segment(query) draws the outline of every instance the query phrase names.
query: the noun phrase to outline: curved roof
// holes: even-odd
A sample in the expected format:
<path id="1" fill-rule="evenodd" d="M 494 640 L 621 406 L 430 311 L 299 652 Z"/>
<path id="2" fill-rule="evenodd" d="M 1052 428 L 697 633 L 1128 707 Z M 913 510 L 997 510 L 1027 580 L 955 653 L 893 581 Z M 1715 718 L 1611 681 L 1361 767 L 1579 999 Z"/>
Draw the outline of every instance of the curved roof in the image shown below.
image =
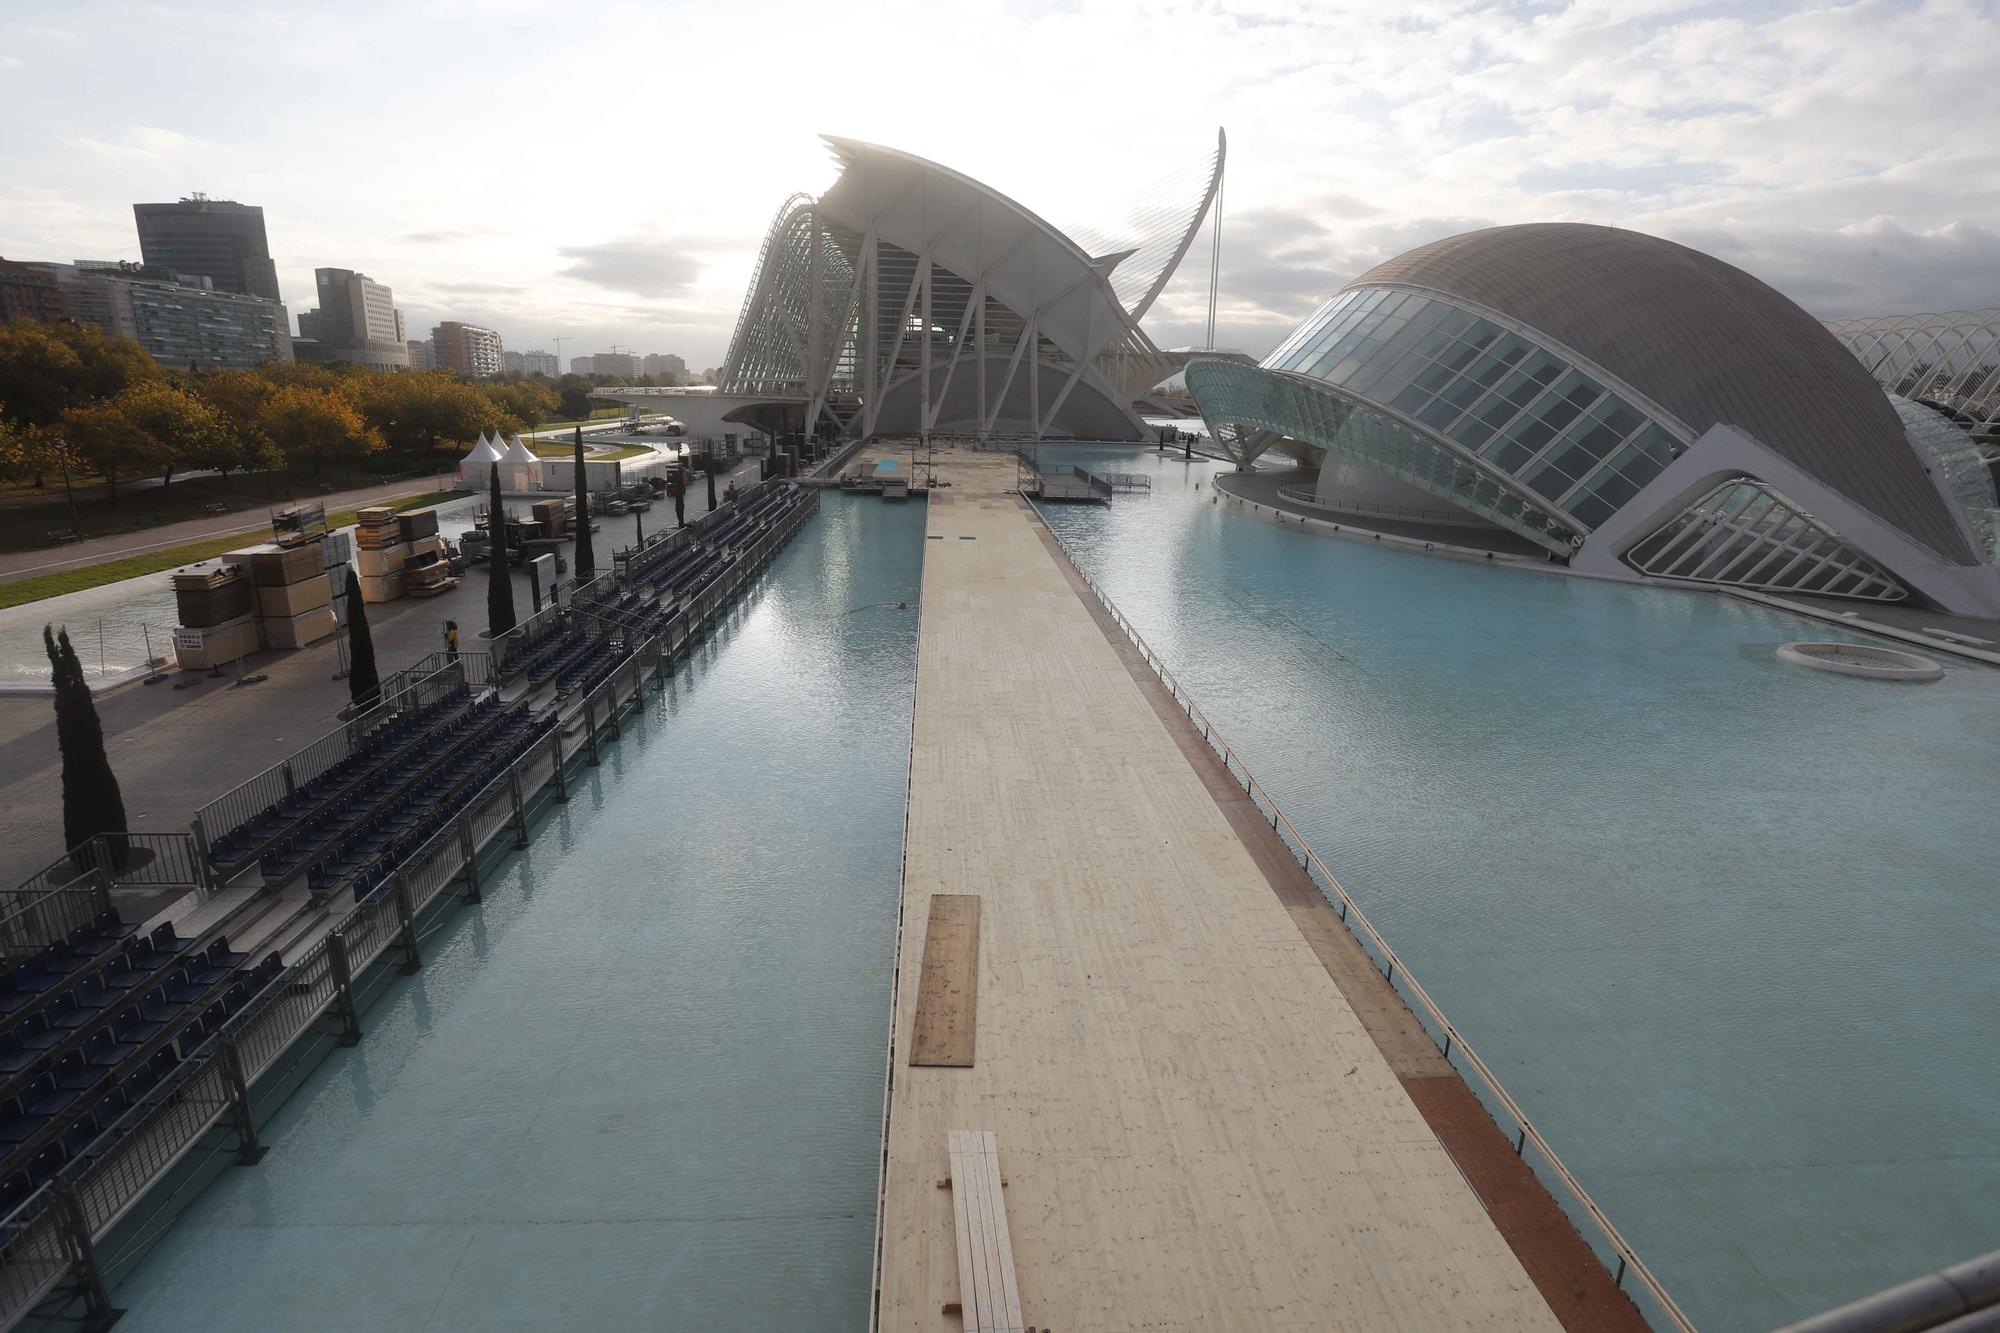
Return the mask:
<path id="1" fill-rule="evenodd" d="M 1785 296 L 1742 270 L 1693 249 L 1641 233 L 1588 224 L 1544 223 L 1489 228 L 1428 243 L 1376 267 L 1347 286 L 1418 287 L 1482 305 L 1566 345 L 1652 399 L 1699 434 L 1717 422 L 1733 425 L 1953 561 L 1977 562 L 1946 502 L 1928 476 L 1889 402 L 1868 372 L 1824 326 Z"/>

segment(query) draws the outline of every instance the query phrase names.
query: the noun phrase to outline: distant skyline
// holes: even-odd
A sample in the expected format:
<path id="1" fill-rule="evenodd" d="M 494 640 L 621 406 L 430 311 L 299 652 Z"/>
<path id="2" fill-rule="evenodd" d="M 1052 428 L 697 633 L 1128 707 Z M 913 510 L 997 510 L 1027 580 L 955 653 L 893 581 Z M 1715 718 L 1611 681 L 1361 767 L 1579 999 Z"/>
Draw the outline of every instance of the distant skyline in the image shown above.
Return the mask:
<path id="1" fill-rule="evenodd" d="M 532 0 L 365 0 L 337 5 L 198 0 L 172 7 L 81 0 L 0 12 L 0 90 L 13 116 L 0 152 L 0 254 L 12 259 L 138 258 L 131 205 L 201 193 L 261 206 L 290 314 L 315 306 L 314 268 L 354 268 L 393 288 L 412 335 L 448 318 L 495 328 L 509 348 L 586 356 L 618 346 L 683 355 L 693 373 L 721 362 L 766 225 L 791 190 L 821 190 L 835 174 L 820 131 L 887 143 L 937 160 L 1004 190 L 1057 225 L 1115 233 L 1128 194 L 1207 157 L 1218 123 L 1230 133 L 1218 343 L 1262 355 L 1321 299 L 1370 265 L 1422 241 L 1485 224 L 1553 219 L 1615 223 L 1681 240 L 1748 269 L 1821 315 L 2000 306 L 2000 147 L 1988 129 L 2000 76 L 2000 0 L 1422 4 L 1116 3 L 1017 0 L 938 7 L 902 2 L 857 10 L 800 3 L 580 8 Z M 1206 233 L 1146 323 L 1163 347 L 1201 342 L 1207 268 Z"/>

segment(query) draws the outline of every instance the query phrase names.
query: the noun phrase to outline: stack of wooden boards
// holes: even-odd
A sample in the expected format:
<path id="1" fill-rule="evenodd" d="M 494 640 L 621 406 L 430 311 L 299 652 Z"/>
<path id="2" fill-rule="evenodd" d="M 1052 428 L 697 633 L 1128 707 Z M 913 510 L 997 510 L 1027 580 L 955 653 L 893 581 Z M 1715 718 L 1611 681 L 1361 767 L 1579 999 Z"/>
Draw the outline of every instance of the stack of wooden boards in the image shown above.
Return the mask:
<path id="1" fill-rule="evenodd" d="M 271 647 L 300 648 L 333 636 L 338 624 L 331 604 L 332 590 L 326 571 L 324 542 L 317 540 L 287 548 L 273 544 L 236 554 L 246 560 L 255 591 L 256 607 L 265 642 Z"/>
<path id="2" fill-rule="evenodd" d="M 356 535 L 356 565 L 364 602 L 377 603 L 399 599 L 412 590 L 424 595 L 443 590 L 442 581 L 448 575 L 442 561 L 442 548 L 435 511 L 425 510 L 400 515 L 390 508 L 369 508 L 358 511 Z M 411 577 L 412 567 L 425 571 Z"/>
<path id="3" fill-rule="evenodd" d="M 258 628 L 252 605 L 252 586 L 241 564 L 227 558 L 204 561 L 174 571 L 170 581 L 176 595 L 178 622 L 174 635 L 176 661 L 181 670 L 204 670 L 231 662 L 260 648 Z"/>

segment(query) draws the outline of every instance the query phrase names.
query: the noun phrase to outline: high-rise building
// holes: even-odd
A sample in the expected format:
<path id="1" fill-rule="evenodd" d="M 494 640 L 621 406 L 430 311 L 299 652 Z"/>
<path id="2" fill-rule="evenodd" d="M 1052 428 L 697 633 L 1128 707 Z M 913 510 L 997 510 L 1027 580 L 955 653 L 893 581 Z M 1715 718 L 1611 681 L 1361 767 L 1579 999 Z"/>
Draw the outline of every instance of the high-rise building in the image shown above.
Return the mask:
<path id="1" fill-rule="evenodd" d="M 595 354 L 591 359 L 592 373 L 597 375 L 631 377 L 639 374 L 639 358 L 629 353 L 607 352 Z"/>
<path id="2" fill-rule="evenodd" d="M 683 358 L 674 354 L 648 354 L 642 360 L 642 374 L 671 377 L 683 383 L 687 380 L 687 365 Z"/>
<path id="3" fill-rule="evenodd" d="M 475 378 L 493 377 L 501 373 L 503 348 L 500 335 L 493 330 L 456 321 L 446 321 L 434 327 L 432 337 L 437 367 Z"/>
<path id="4" fill-rule="evenodd" d="M 435 353 L 432 343 L 426 340 L 407 340 L 405 344 L 408 352 L 409 368 L 413 370 L 430 370 L 436 367 Z"/>
<path id="5" fill-rule="evenodd" d="M 0 323 L 23 318 L 53 323 L 68 318 L 70 313 L 64 294 L 54 275 L 38 267 L 8 261 L 0 257 Z"/>
<path id="6" fill-rule="evenodd" d="M 302 361 L 343 362 L 379 369 L 405 369 L 410 363 L 401 314 L 394 306 L 391 288 L 355 271 L 336 268 L 315 269 L 316 284 L 320 305 L 318 311 L 301 314 L 299 321 L 301 342 L 295 350 Z"/>
<path id="7" fill-rule="evenodd" d="M 553 378 L 559 374 L 558 360 L 555 354 L 542 350 L 533 350 L 520 353 L 522 366 L 521 373 L 525 375 L 544 375 Z"/>
<path id="8" fill-rule="evenodd" d="M 293 346 L 283 305 L 275 300 L 218 290 L 204 278 L 174 280 L 154 266 L 79 261 L 73 264 L 37 264 L 29 266 L 50 274 L 58 284 L 73 317 L 99 325 L 111 334 L 135 339 L 164 366 L 179 369 L 245 369 L 273 361 L 293 360 Z"/>
<path id="9" fill-rule="evenodd" d="M 281 300 L 275 267 L 269 251 L 262 208 L 195 194 L 174 203 L 134 204 L 142 261 L 182 275 L 209 278 L 217 291 Z"/>
<path id="10" fill-rule="evenodd" d="M 570 367 L 570 374 L 589 375 L 594 373 L 594 358 L 587 356 L 580 356 L 571 358 Z"/>

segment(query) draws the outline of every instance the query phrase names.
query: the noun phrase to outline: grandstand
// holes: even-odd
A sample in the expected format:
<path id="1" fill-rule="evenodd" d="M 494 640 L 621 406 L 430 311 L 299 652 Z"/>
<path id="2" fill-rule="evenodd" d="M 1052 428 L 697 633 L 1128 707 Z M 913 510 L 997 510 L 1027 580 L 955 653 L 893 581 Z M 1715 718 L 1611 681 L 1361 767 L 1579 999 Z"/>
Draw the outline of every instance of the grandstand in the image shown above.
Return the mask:
<path id="1" fill-rule="evenodd" d="M 245 1162 L 261 1156 L 256 1124 L 332 1043 L 360 1040 L 362 1009 L 394 965 L 415 971 L 424 934 L 457 901 L 478 901 L 482 870 L 527 841 L 531 817 L 548 801 L 566 801 L 572 768 L 594 763 L 625 708 L 636 707 L 818 507 L 816 492 L 773 480 L 692 525 L 617 554 L 613 568 L 492 642 L 489 654 L 428 660 L 372 709 L 202 808 L 187 841 L 201 852 L 197 888 L 156 920 L 134 926 L 111 909 L 107 875 L 76 848 L 63 883 L 37 881 L 0 911 L 0 944 L 10 959 L 0 985 L 0 1330 L 32 1318 L 56 1326 L 103 1326 L 111 1313 L 105 1276 L 145 1244 L 145 1233 L 130 1223 L 136 1205 L 171 1176 L 177 1205 L 193 1164 L 226 1147 Z"/>

